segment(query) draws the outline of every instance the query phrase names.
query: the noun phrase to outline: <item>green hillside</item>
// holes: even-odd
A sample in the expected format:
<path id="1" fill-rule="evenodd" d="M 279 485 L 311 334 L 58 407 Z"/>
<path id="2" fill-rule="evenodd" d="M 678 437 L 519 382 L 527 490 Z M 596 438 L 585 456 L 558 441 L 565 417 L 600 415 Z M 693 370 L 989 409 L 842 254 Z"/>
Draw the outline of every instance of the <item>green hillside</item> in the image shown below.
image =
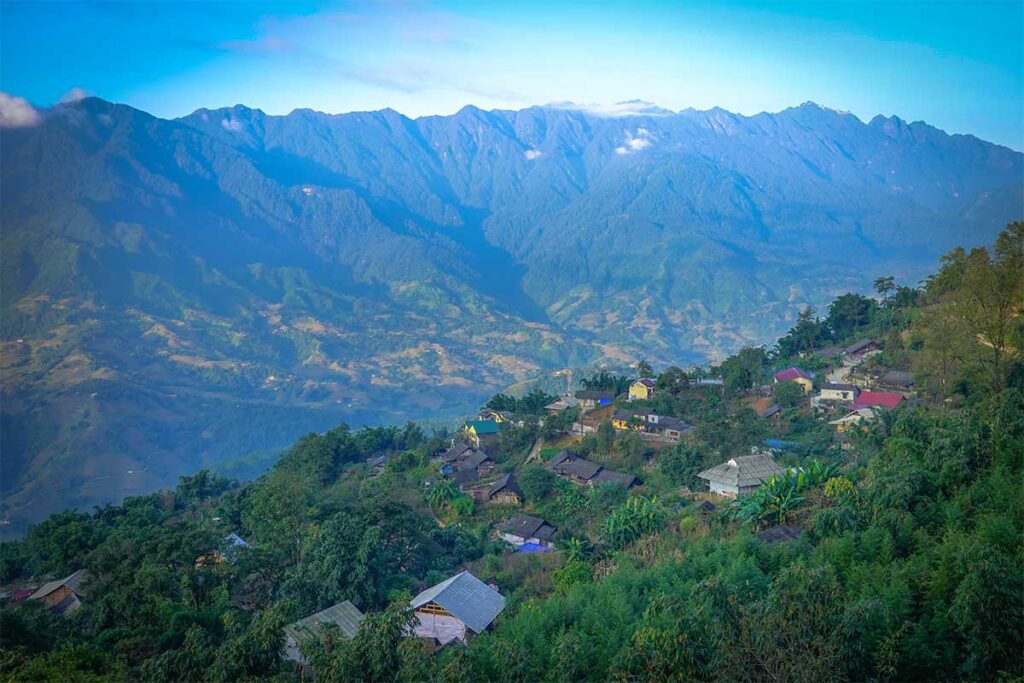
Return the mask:
<path id="1" fill-rule="evenodd" d="M 89 98 L 47 109 L 38 126 L 0 129 L 0 247 L 0 368 L 2 487 L 8 530 L 21 530 L 70 504 L 85 510 L 172 485 L 180 475 L 270 449 L 283 449 L 304 433 L 338 424 L 375 425 L 463 415 L 497 390 L 566 368 L 628 366 L 643 357 L 662 365 L 704 362 L 780 336 L 807 305 L 822 309 L 838 293 L 870 291 L 872 276 L 882 272 L 914 284 L 942 252 L 966 240 L 985 245 L 1019 209 L 1024 156 L 1007 148 L 894 118 L 865 121 L 811 104 L 747 118 L 717 109 L 610 118 L 554 107 L 488 112 L 469 106 L 451 115 L 410 119 L 390 110 L 333 116 L 303 109 L 278 117 L 238 105 L 166 121 L 125 105 Z M 623 140 L 643 128 L 652 141 L 641 153 L 618 153 Z"/>
<path id="2" fill-rule="evenodd" d="M 473 484 L 460 487 L 436 458 L 464 434 L 426 433 L 415 425 L 350 429 L 344 425 L 301 438 L 258 480 L 240 483 L 203 471 L 181 478 L 177 487 L 84 512 L 64 511 L 30 528 L 23 540 L 0 544 L 0 578 L 8 602 L 0 612 L 0 670 L 7 680 L 149 681 L 299 680 L 295 665 L 281 659 L 285 625 L 347 599 L 367 616 L 352 639 L 329 627 L 302 647 L 315 680 L 403 681 L 760 680 L 1019 680 L 1024 671 L 1024 355 L 1024 223 L 1012 223 L 989 249 L 953 250 L 920 288 L 897 287 L 885 276 L 877 279 L 878 299 L 844 294 L 817 314 L 809 309 L 773 347 L 745 347 L 716 368 L 636 367 L 653 378 L 654 399 L 627 402 L 621 391 L 634 379 L 605 372 L 585 376 L 586 390 L 618 393 L 611 406 L 546 414 L 553 395 L 494 396 L 487 405 L 503 414 L 497 432 L 482 447 L 495 465 L 483 481 L 511 472 L 521 488 L 521 506 L 473 499 Z M 406 632 L 410 596 L 465 569 L 497 587 L 507 601 L 489 630 L 436 652 Z M 772 382 L 775 372 L 793 367 L 813 376 L 813 392 L 857 382 L 862 400 L 898 397 L 898 407 L 871 409 L 841 432 L 833 419 L 856 413 L 858 404 L 822 413 L 793 381 Z M 705 492 L 704 470 L 753 451 L 770 457 L 780 472 L 734 500 Z M 494 526 L 523 511 L 555 526 L 551 553 L 516 553 L 494 533 Z M 84 569 L 80 607 L 63 617 L 15 592 Z M 638 486 L 576 484 L 550 465 L 563 447 L 599 468 L 638 477 Z M 621 429 L 610 422 L 618 410 L 642 410 L 694 426 L 678 440 L 662 439 L 633 416 Z M 592 433 L 575 434 L 571 423 L 596 424 Z M 249 542 L 242 548 L 224 540 L 232 532 Z"/>

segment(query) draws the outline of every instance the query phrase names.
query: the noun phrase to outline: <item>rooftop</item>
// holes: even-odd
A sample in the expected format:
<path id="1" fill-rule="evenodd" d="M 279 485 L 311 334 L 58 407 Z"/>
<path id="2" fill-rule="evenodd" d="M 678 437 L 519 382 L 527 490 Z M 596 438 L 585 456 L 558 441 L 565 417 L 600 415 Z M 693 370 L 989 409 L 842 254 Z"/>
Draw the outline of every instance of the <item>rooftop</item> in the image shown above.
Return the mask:
<path id="1" fill-rule="evenodd" d="M 505 597 L 466 570 L 420 593 L 410 601 L 410 608 L 416 609 L 431 602 L 435 603 L 449 612 L 476 633 L 482 633 L 505 607 Z"/>
<path id="2" fill-rule="evenodd" d="M 752 455 L 732 458 L 728 461 L 699 473 L 698 477 L 713 482 L 741 488 L 760 485 L 764 481 L 775 475 L 784 473 L 785 469 L 776 464 L 770 455 Z"/>
<path id="3" fill-rule="evenodd" d="M 285 633 L 297 643 L 312 638 L 318 637 L 319 632 L 324 626 L 335 625 L 348 638 L 354 637 L 358 630 L 364 616 L 351 602 L 346 600 L 288 625 L 284 629 Z"/>

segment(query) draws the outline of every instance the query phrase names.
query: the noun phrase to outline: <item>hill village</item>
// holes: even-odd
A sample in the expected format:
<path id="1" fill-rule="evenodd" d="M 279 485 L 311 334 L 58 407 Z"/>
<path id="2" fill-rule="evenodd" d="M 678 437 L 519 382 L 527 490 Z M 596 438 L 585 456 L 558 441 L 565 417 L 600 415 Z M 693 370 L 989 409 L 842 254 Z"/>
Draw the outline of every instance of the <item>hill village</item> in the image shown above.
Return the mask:
<path id="1" fill-rule="evenodd" d="M 848 449 L 857 432 L 865 432 L 881 415 L 915 399 L 912 374 L 875 362 L 884 346 L 876 339 L 864 339 L 844 347 L 830 347 L 802 355 L 817 371 L 797 366 L 784 367 L 744 391 L 742 401 L 770 437 L 696 473 L 694 483 L 666 493 L 663 480 L 654 486 L 647 476 L 657 471 L 660 452 L 700 438 L 700 425 L 656 409 L 668 399 L 719 401 L 727 381 L 695 367 L 689 374 L 673 367 L 658 375 L 641 362 L 642 375 L 631 381 L 602 372 L 584 383 L 594 386 L 554 397 L 537 391 L 522 400 L 499 394 L 463 425 L 431 459 L 430 474 L 421 484 L 440 525 L 467 514 L 493 519 L 492 536 L 507 545 L 509 556 L 576 553 L 603 531 L 575 524 L 571 533 L 559 533 L 572 513 L 545 517 L 536 489 L 567 487 L 577 495 L 606 495 L 638 508 L 656 494 L 668 495 L 677 508 L 693 503 L 704 525 L 720 513 L 727 520 L 737 501 L 803 468 L 784 464 L 787 451 L 800 449 L 799 442 L 786 437 L 793 419 L 812 420 L 827 427 L 831 448 Z M 489 628 L 507 604 L 496 583 L 483 581 L 466 569 L 420 592 L 407 604 L 415 619 L 408 635 L 421 638 L 431 651 L 463 642 Z M 322 637 L 326 628 L 351 639 L 366 616 L 348 599 L 296 621 L 284 628 L 284 657 L 294 661 L 298 672 L 310 667 L 302 645 Z M 1 594 L 7 603 L 38 601 L 56 615 L 72 615 L 88 597 L 85 569 L 38 586 L 9 587 Z M 220 547 L 195 558 L 197 569 L 233 562 L 252 547 L 239 535 L 231 532 Z M 606 455 L 599 461 L 585 457 L 600 440 L 632 448 L 634 468 L 612 467 Z M 801 538 L 801 528 L 783 521 L 761 526 L 755 537 L 762 543 L 785 543 Z M 387 475 L 394 457 L 384 454 L 365 460 L 367 482 Z M 514 437 L 530 423 L 542 432 L 528 448 Z"/>

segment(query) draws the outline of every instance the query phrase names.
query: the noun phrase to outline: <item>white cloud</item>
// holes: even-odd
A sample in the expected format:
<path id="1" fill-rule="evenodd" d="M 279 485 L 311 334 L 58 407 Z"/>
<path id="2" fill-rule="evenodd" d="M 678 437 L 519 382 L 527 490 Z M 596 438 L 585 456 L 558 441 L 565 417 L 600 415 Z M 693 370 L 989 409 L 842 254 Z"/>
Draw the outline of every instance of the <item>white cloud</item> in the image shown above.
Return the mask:
<path id="1" fill-rule="evenodd" d="M 90 93 L 81 87 L 73 87 L 62 96 L 59 101 L 62 104 L 66 104 L 76 102 L 89 96 L 90 96 Z"/>
<path id="2" fill-rule="evenodd" d="M 28 101 L 22 98 L 13 96 L 0 90 L 0 128 L 10 128 L 31 127 L 41 122 L 41 116 Z"/>
<path id="3" fill-rule="evenodd" d="M 586 112 L 591 115 L 612 118 L 639 116 L 662 117 L 675 115 L 673 111 L 643 100 L 631 100 L 609 104 L 580 104 L 572 102 L 558 102 L 544 105 L 551 108 Z"/>
<path id="4" fill-rule="evenodd" d="M 244 128 L 244 124 L 240 121 L 236 119 L 226 119 L 222 119 L 221 124 L 224 129 L 233 132 L 242 132 Z"/>
<path id="5" fill-rule="evenodd" d="M 616 153 L 622 155 L 638 152 L 651 146 L 656 138 L 645 128 L 642 127 L 637 129 L 635 133 L 631 133 L 627 130 L 625 134 L 625 142 L 623 146 L 615 148 Z"/>
<path id="6" fill-rule="evenodd" d="M 533 149 L 528 149 L 530 150 L 525 151 L 524 155 L 527 160 L 534 160 L 542 156 L 543 153 L 541 151 Z"/>

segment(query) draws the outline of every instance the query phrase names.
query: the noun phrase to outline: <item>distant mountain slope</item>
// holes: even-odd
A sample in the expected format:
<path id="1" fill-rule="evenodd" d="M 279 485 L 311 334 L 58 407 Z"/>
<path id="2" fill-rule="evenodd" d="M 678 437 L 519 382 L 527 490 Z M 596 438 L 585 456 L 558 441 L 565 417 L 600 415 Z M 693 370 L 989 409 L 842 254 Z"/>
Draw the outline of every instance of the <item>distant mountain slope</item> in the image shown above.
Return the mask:
<path id="1" fill-rule="evenodd" d="M 957 243 L 985 243 L 1022 210 L 1022 154 L 966 136 L 950 136 L 927 125 L 878 117 L 869 123 L 812 104 L 747 118 L 716 109 L 609 118 L 562 107 L 486 112 L 469 106 L 451 116 L 411 120 L 391 110 L 333 116 L 305 110 L 278 117 L 242 107 L 201 111 L 174 122 L 92 98 L 46 111 L 41 126 L 0 131 L 2 179 L 3 496 L 15 525 L 69 504 L 86 505 L 154 488 L 200 466 L 289 443 L 296 435 L 341 421 L 370 422 L 457 415 L 497 388 L 552 368 L 601 362 L 698 360 L 771 338 L 788 328 L 800 306 L 821 305 L 839 291 L 867 288 L 880 272 L 913 279 L 943 251 Z"/>

